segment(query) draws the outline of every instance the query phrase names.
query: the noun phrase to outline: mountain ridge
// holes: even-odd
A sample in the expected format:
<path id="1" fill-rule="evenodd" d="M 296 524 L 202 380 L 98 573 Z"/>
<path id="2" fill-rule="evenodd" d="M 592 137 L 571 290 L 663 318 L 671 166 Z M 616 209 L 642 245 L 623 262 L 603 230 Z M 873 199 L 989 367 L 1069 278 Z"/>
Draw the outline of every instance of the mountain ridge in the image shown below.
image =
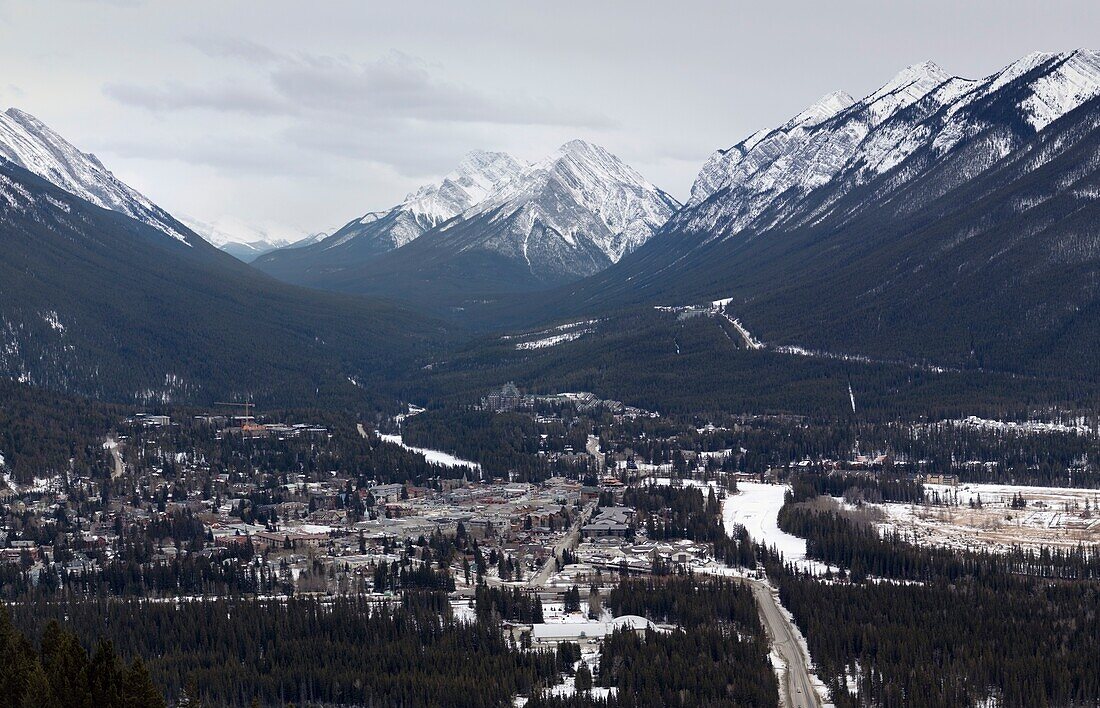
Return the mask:
<path id="1" fill-rule="evenodd" d="M 679 204 L 605 149 L 577 139 L 567 143 L 540 162 L 507 170 L 507 179 L 480 181 L 477 199 L 459 213 L 435 223 L 398 247 L 381 250 L 371 247 L 354 257 L 348 248 L 358 237 L 335 234 L 324 242 L 294 253 L 279 251 L 257 259 L 255 266 L 288 282 L 343 291 L 412 299 L 425 303 L 445 297 L 480 297 L 486 294 L 540 289 L 598 272 L 647 241 Z M 393 230 L 394 222 L 408 218 L 409 212 L 400 208 L 387 212 L 370 214 L 365 228 L 381 231 Z M 326 258 L 318 256 L 338 243 L 346 251 Z M 429 186 L 414 193 L 432 196 L 443 190 Z M 432 282 L 447 283 L 439 292 Z"/>
<path id="2" fill-rule="evenodd" d="M 1028 55 L 981 80 L 946 78 L 930 67 L 918 73 L 932 78 L 913 92 L 911 81 L 893 82 L 909 88 L 901 106 L 867 130 L 858 143 L 837 134 L 868 129 L 867 99 L 862 99 L 807 128 L 786 124 L 724 152 L 742 167 L 771 139 L 791 152 L 768 154 L 759 169 L 733 170 L 730 182 L 687 204 L 649 243 L 605 271 L 547 294 L 541 303 L 514 304 L 496 316 L 518 323 L 594 316 L 626 307 L 690 304 L 730 298 L 730 313 L 769 344 L 895 359 L 926 361 L 943 366 L 1051 373 L 1061 364 L 1092 361 L 1083 343 L 1092 341 L 1100 267 L 1100 210 L 1095 122 L 1100 114 L 1100 63 L 1096 51 Z M 802 170 L 825 146 L 841 146 L 818 171 Z M 713 160 L 706 190 L 717 183 Z M 811 178 L 815 173 L 832 176 L 818 185 Z M 808 133 L 788 141 L 792 129 Z"/>
<path id="3" fill-rule="evenodd" d="M 100 207 L 115 211 L 136 219 L 187 245 L 194 246 L 196 235 L 149 199 L 115 177 L 95 155 L 81 151 L 33 115 L 15 108 L 10 108 L 0 115 L 0 157 L 39 176 L 64 190 Z"/>

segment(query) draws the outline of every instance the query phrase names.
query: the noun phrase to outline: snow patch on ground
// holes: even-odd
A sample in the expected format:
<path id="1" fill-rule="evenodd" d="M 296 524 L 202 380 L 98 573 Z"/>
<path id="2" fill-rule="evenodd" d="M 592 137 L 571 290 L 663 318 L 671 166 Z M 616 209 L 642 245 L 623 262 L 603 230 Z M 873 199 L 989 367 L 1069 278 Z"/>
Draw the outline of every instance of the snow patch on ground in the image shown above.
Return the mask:
<path id="1" fill-rule="evenodd" d="M 916 544 L 959 549 L 983 548 L 992 552 L 1008 552 L 1015 547 L 1036 548 L 1042 546 L 1068 548 L 1100 545 L 1100 490 L 1089 489 L 968 483 L 960 486 L 924 484 L 928 500 L 940 499 L 940 504 L 915 504 L 889 503 L 873 505 L 884 512 L 885 518 L 877 524 L 882 533 L 899 532 L 903 539 Z M 1016 495 L 1024 497 L 1025 505 L 1023 509 L 1011 509 L 1011 501 Z"/>
<path id="2" fill-rule="evenodd" d="M 783 506 L 785 493 L 789 488 L 784 485 L 774 485 L 750 482 L 737 482 L 738 493 L 726 496 L 723 505 L 723 519 L 726 532 L 731 535 L 736 525 L 744 526 L 754 541 L 763 543 L 767 547 L 775 546 L 787 562 L 792 563 L 801 570 L 817 575 L 824 574 L 828 565 L 806 557 L 806 540 L 789 534 L 779 528 L 777 518 L 779 510 Z"/>
<path id="3" fill-rule="evenodd" d="M 466 467 L 477 470 L 482 469 L 479 463 L 458 458 L 451 454 L 440 451 L 411 446 L 404 443 L 401 435 L 380 434 L 381 441 L 396 444 L 406 449 L 424 456 L 427 462 L 448 467 Z"/>
<path id="4" fill-rule="evenodd" d="M 1020 422 L 986 419 L 975 416 L 970 416 L 966 418 L 949 422 L 957 425 L 982 429 L 991 430 L 1050 433 L 1074 433 L 1088 435 L 1092 433 L 1092 427 L 1083 419 L 1072 424 L 1037 421 L 1026 421 Z"/>
<path id="5" fill-rule="evenodd" d="M 576 340 L 583 336 L 594 331 L 590 329 L 583 329 L 583 330 L 567 332 L 532 341 L 517 343 L 515 346 L 517 350 L 534 350 L 552 347 L 560 344 Z"/>

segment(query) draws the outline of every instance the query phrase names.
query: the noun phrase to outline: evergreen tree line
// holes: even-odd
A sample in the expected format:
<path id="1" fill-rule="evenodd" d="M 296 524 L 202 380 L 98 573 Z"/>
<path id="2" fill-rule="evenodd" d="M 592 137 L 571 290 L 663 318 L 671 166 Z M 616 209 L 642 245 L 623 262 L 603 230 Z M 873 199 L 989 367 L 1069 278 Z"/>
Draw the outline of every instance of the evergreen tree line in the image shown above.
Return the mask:
<path id="1" fill-rule="evenodd" d="M 921 584 L 884 582 L 860 584 L 828 583 L 791 573 L 776 564 L 768 572 L 779 581 L 781 602 L 790 610 L 806 636 L 818 675 L 825 681 L 837 708 L 864 706 L 911 706 L 915 708 L 996 704 L 1010 708 L 1032 708 L 1038 706 L 1094 706 L 1100 703 L 1100 613 L 1100 586 L 1095 581 L 1053 582 L 1032 577 L 967 575 L 952 581 L 942 576 Z M 848 690 L 846 678 L 855 680 L 855 691 Z"/>
<path id="2" fill-rule="evenodd" d="M 922 503 L 925 499 L 924 487 L 921 483 L 886 473 L 878 474 L 848 474 L 836 472 L 801 472 L 791 482 L 794 502 L 799 502 L 821 495 L 844 498 L 849 501 L 858 502 L 880 503 L 885 502 Z"/>
<path id="3" fill-rule="evenodd" d="M 713 622 L 732 624 L 748 635 L 763 635 L 755 601 L 750 590 L 746 585 L 731 579 L 720 577 L 702 580 L 693 576 L 670 576 L 665 578 L 651 578 L 643 580 L 624 580 L 607 595 L 606 604 L 614 616 L 629 614 L 643 616 L 660 623 L 673 623 L 690 629 Z"/>
<path id="4" fill-rule="evenodd" d="M 507 588 L 491 587 L 481 584 L 475 590 L 475 610 L 478 621 L 492 622 L 494 618 L 523 623 L 543 623 L 543 605 L 538 595 L 526 592 L 519 588 Z"/>
<path id="5" fill-rule="evenodd" d="M 63 629 L 55 618 L 43 625 L 39 619 L 34 621 L 35 636 L 41 628 L 41 639 L 36 647 L 12 622 L 12 618 L 7 608 L 0 608 L 0 658 L 3 668 L 0 672 L 0 705 L 24 708 L 165 708 L 164 698 L 138 655 L 129 664 L 122 662 L 110 640 L 98 640 L 90 656 L 76 635 Z"/>
<path id="6" fill-rule="evenodd" d="M 516 481 L 540 481 L 550 476 L 550 466 L 546 459 L 538 456 L 541 434 L 546 433 L 561 441 L 565 433 L 561 425 L 540 424 L 529 416 L 516 413 L 496 413 L 482 410 L 457 408 L 426 411 L 406 419 L 402 430 L 403 440 L 410 445 L 447 451 L 459 457 L 478 462 L 490 477 L 509 477 Z"/>
<path id="7" fill-rule="evenodd" d="M 712 543 L 726 537 L 718 521 L 721 509 L 713 489 L 709 489 L 705 497 L 703 490 L 697 487 L 676 487 L 663 485 L 659 486 L 629 487 L 624 491 L 622 505 L 636 509 L 636 523 L 644 524 L 649 540 L 687 539 L 707 543 Z"/>
<path id="8" fill-rule="evenodd" d="M 820 512 L 804 505 L 788 504 L 780 510 L 780 527 L 807 540 L 807 555 L 837 566 L 850 583 L 809 577 L 782 565 L 779 558 L 760 549 L 769 573 L 779 583 L 781 600 L 806 634 L 813 659 L 838 708 L 861 706 L 957 706 L 995 703 L 1007 707 L 1100 705 L 1100 645 L 1095 638 L 1100 635 L 1100 555 L 1088 549 L 1016 549 L 1004 554 L 916 546 L 900 540 L 896 533 L 881 538 L 875 529 L 833 512 Z"/>
<path id="9" fill-rule="evenodd" d="M 255 701 L 264 706 L 327 704 L 427 706 L 510 706 L 514 695 L 532 693 L 540 685 L 552 683 L 572 662 L 550 650 L 521 651 L 503 636 L 498 627 L 484 623 L 458 623 L 453 619 L 446 595 L 438 593 L 405 593 L 395 606 L 351 598 L 321 600 L 294 598 L 283 601 L 218 599 L 165 604 L 132 600 L 21 603 L 12 606 L 13 624 L 34 635 L 48 618 L 60 619 L 81 641 L 104 634 L 123 655 L 144 657 L 150 674 L 172 702 L 186 696 L 202 705 L 249 706 Z"/>

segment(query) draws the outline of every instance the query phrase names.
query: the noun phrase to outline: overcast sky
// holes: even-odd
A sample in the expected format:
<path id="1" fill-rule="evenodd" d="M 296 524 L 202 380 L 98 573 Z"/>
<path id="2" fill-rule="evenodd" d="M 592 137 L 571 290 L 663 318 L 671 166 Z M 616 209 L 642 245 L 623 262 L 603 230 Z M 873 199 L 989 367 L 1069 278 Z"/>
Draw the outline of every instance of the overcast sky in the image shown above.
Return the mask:
<path id="1" fill-rule="evenodd" d="M 601 143 L 671 194 L 683 199 L 706 156 L 760 128 L 782 122 L 828 92 L 844 89 L 856 97 L 871 92 L 908 64 L 931 59 L 958 76 L 981 77 L 1034 50 L 1058 51 L 1100 44 L 1099 2 L 912 2 L 741 2 L 479 1 L 414 2 L 239 0 L 0 0 L 0 102 L 35 114 L 81 148 L 96 153 L 115 174 L 191 225 L 240 238 L 294 237 L 339 226 L 357 215 L 398 203 L 408 191 L 447 172 L 471 149 L 500 149 L 534 161 L 575 136 Z"/>

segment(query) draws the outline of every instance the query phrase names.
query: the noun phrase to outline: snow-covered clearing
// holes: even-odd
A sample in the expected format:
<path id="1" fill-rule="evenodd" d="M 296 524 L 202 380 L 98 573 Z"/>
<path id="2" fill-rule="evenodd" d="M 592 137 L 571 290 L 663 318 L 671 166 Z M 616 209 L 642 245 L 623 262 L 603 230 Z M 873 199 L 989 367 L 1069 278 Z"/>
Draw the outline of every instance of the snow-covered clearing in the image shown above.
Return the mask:
<path id="1" fill-rule="evenodd" d="M 398 445 L 413 452 L 423 455 L 429 463 L 450 467 L 467 467 L 473 469 L 480 470 L 480 463 L 458 458 L 451 454 L 440 451 L 411 446 L 404 443 L 401 435 L 385 434 L 378 435 L 382 441 Z"/>
<path id="2" fill-rule="evenodd" d="M 580 338 L 595 331 L 594 326 L 599 323 L 600 319 L 591 319 L 561 325 L 538 331 L 512 335 L 505 335 L 500 338 L 504 341 L 527 340 L 519 342 L 514 346 L 518 350 L 533 350 L 551 347 Z"/>
<path id="3" fill-rule="evenodd" d="M 762 543 L 768 547 L 775 546 L 787 562 L 794 563 L 798 568 L 816 574 L 823 574 L 827 567 L 824 563 L 806 558 L 806 540 L 782 531 L 778 526 L 777 515 L 784 502 L 784 495 L 788 488 L 784 485 L 774 485 L 751 482 L 738 482 L 738 493 L 726 496 L 723 505 L 723 519 L 727 534 L 732 534 L 736 525 L 744 526 L 753 540 Z"/>
<path id="4" fill-rule="evenodd" d="M 1070 423 L 1060 422 L 1051 422 L 1031 420 L 1021 422 L 986 419 L 975 416 L 970 416 L 965 419 L 948 421 L 955 425 L 990 430 L 1006 431 L 1030 433 L 1074 433 L 1084 435 L 1091 435 L 1093 431 L 1092 427 L 1083 416 Z"/>
<path id="5" fill-rule="evenodd" d="M 890 503 L 873 505 L 884 512 L 885 517 L 878 525 L 882 532 L 898 531 L 904 539 L 914 543 L 954 548 L 983 547 L 990 551 L 1005 552 L 1016 546 L 1030 547 L 1047 546 L 1074 547 L 1079 544 L 1100 545 L 1100 490 L 989 484 L 966 484 L 956 487 L 938 484 L 925 484 L 928 499 L 938 498 L 942 504 L 912 504 Z M 1018 495 L 1024 497 L 1025 505 L 1023 509 L 1011 509 L 1012 498 Z"/>

